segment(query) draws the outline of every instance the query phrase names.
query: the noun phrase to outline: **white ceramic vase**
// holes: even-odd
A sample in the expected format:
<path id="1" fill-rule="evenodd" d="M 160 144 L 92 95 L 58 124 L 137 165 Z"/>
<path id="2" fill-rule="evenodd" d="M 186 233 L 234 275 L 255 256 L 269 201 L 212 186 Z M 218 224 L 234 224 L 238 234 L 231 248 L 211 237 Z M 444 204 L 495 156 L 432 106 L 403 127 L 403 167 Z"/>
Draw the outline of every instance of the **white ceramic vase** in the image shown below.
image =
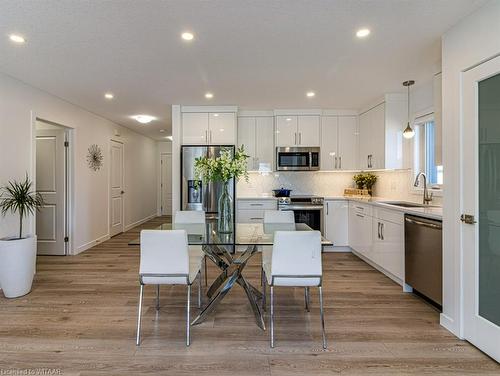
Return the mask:
<path id="1" fill-rule="evenodd" d="M 0 286 L 6 298 L 16 298 L 28 294 L 31 290 L 36 264 L 36 235 L 21 239 L 5 240 L 0 240 Z"/>

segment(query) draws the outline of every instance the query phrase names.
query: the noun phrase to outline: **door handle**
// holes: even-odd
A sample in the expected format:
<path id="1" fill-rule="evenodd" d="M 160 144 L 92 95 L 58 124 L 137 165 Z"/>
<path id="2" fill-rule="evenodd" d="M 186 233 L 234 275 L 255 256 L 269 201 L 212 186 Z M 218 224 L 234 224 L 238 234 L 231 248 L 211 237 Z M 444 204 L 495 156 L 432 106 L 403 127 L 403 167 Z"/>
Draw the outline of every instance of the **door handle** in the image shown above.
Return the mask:
<path id="1" fill-rule="evenodd" d="M 460 218 L 461 221 L 466 224 L 476 224 L 477 222 L 474 215 L 466 214 L 462 214 Z"/>

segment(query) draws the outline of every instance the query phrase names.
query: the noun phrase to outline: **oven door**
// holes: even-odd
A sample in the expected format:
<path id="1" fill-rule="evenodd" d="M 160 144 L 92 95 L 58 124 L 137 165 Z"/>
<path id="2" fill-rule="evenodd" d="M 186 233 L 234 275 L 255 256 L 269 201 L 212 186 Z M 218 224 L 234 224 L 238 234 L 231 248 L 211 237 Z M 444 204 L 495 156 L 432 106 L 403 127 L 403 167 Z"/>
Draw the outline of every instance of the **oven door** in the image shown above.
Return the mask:
<path id="1" fill-rule="evenodd" d="M 310 170 L 311 162 L 311 153 L 308 151 L 301 150 L 298 148 L 277 148 L 277 158 L 276 165 L 278 171 L 299 171 L 303 170 L 307 171 Z"/>
<path id="2" fill-rule="evenodd" d="M 323 219 L 323 206 L 319 206 L 313 205 L 309 206 L 293 205 L 289 205 L 285 208 L 280 208 L 280 210 L 291 210 L 294 212 L 295 222 L 298 223 L 305 223 L 314 230 L 320 231 L 322 235 L 324 234 Z"/>

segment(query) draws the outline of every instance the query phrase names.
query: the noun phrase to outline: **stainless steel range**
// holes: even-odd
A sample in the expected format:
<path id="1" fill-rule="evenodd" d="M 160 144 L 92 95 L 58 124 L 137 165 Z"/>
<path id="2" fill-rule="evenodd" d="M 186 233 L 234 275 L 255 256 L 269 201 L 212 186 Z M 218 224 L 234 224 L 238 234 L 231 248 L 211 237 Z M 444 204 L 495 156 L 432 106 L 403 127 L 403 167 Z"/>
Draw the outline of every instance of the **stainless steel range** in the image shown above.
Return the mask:
<path id="1" fill-rule="evenodd" d="M 324 230 L 323 219 L 324 198 L 316 196 L 293 196 L 289 197 L 282 197 L 278 199 L 278 210 L 290 210 L 294 212 L 296 223 L 304 223 L 315 230 L 319 230 L 323 234 Z"/>

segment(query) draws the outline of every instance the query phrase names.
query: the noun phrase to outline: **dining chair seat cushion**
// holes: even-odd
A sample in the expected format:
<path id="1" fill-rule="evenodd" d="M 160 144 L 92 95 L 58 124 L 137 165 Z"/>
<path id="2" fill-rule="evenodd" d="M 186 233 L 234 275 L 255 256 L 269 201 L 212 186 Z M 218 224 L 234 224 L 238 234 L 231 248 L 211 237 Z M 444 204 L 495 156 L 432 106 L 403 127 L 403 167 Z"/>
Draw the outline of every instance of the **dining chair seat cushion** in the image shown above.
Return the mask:
<path id="1" fill-rule="evenodd" d="M 153 277 L 143 276 L 142 280 L 144 285 L 186 285 L 187 281 L 185 276 L 165 277 L 158 276 Z M 192 260 L 190 258 L 189 269 L 189 284 L 193 283 L 195 279 L 201 268 L 201 261 L 196 260 L 198 259 Z"/>

